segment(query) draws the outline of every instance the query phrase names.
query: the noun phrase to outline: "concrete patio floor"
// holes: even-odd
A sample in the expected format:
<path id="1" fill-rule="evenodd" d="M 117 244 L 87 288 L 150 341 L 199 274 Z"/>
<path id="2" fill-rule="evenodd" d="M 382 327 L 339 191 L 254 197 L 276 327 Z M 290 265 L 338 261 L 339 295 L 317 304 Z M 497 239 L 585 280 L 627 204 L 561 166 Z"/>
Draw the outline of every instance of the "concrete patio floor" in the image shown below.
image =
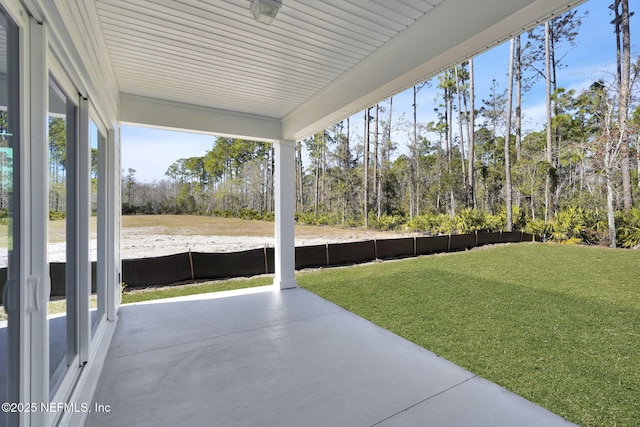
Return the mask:
<path id="1" fill-rule="evenodd" d="M 274 291 L 269 287 L 167 300 L 163 302 L 127 305 L 120 307 L 119 321 L 93 400 L 94 404 L 109 405 L 109 413 L 89 413 L 85 426 L 463 426 L 562 426 L 573 425 L 560 417 L 401 338 L 303 289 Z"/>

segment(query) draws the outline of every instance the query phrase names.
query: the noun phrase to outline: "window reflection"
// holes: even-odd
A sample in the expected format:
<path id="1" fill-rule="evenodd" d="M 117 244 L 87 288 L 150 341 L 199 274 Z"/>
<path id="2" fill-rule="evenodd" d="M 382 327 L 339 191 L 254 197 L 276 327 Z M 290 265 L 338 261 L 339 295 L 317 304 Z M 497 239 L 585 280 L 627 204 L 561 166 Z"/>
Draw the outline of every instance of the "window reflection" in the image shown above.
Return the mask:
<path id="1" fill-rule="evenodd" d="M 18 230 L 20 225 L 19 214 L 16 210 L 19 205 L 20 188 L 18 180 L 20 163 L 19 154 L 19 116 L 18 51 L 17 47 L 18 29 L 1 6 L 0 8 L 0 402 L 18 402 L 19 372 L 21 362 L 19 352 L 20 326 L 19 299 L 20 295 L 19 248 Z M 17 420 L 17 414 L 0 413 L 0 426 L 15 424 Z"/>
<path id="2" fill-rule="evenodd" d="M 60 382 L 77 351 L 75 320 L 76 293 L 75 280 L 75 263 L 73 253 L 75 234 L 73 226 L 74 174 L 74 154 L 76 106 L 66 95 L 52 77 L 49 88 L 48 139 L 49 161 L 48 165 L 49 183 L 49 216 L 48 255 L 50 266 L 51 290 L 48 319 L 49 323 L 50 388 L 51 396 L 58 389 Z"/>

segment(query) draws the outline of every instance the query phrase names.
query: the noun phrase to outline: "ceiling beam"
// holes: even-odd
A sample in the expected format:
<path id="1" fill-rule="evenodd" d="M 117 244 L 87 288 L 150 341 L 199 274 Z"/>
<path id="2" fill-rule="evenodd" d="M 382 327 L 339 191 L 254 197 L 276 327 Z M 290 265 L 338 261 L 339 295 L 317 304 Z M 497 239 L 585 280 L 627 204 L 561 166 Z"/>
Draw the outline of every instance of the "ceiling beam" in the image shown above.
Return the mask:
<path id="1" fill-rule="evenodd" d="M 270 141 L 280 140 L 282 134 L 280 119 L 219 109 L 205 107 L 129 94 L 120 94 L 120 119 L 122 123 L 166 129 L 213 134 L 251 140 Z"/>

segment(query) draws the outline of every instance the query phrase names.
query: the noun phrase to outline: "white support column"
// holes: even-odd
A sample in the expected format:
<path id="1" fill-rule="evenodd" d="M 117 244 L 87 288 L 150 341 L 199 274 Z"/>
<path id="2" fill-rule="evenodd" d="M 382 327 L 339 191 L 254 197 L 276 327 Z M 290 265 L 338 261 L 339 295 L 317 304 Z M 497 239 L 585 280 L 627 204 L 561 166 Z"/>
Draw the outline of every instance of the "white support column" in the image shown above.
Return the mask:
<path id="1" fill-rule="evenodd" d="M 274 285 L 281 290 L 297 287 L 295 276 L 295 240 L 294 236 L 295 210 L 295 141 L 276 141 L 275 146 L 275 169 L 274 173 L 275 197 L 275 272 Z"/>

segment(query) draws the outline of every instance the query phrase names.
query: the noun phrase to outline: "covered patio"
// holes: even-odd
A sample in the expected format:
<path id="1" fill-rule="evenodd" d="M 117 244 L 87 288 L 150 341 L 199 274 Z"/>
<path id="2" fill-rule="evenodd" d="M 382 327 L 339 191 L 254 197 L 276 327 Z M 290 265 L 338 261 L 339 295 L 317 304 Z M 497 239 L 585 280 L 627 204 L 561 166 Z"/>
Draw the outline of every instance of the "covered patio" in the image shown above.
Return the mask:
<path id="1" fill-rule="evenodd" d="M 116 331 L 90 408 L 109 407 L 109 412 L 92 412 L 84 425 L 101 427 L 126 425 L 147 426 L 201 425 L 220 426 L 475 426 L 566 426 L 573 425 L 560 417 L 397 336 L 301 288 L 275 292 L 266 287 L 122 306 Z"/>
<path id="2" fill-rule="evenodd" d="M 294 243 L 295 143 L 583 2 L 574 0 L 282 0 L 277 16 L 269 26 L 253 18 L 254 0 L 0 0 L 0 110 L 7 118 L 0 140 L 12 161 L 5 171 L 11 176 L 7 207 L 7 262 L 2 304 L 7 314 L 0 349 L 0 382 L 15 410 L 0 414 L 0 426 L 145 425 L 540 425 L 564 424 L 563 420 L 297 287 Z M 122 271 L 119 234 L 121 221 L 120 130 L 122 123 L 270 142 L 274 144 L 275 270 L 273 286 L 256 293 L 121 307 Z M 62 205 L 66 311 L 63 316 L 48 316 L 52 281 L 49 245 L 52 183 L 59 186 Z M 109 406 L 109 412 L 93 413 L 75 409 L 89 401 Z M 90 309 L 93 280 L 96 284 L 97 310 Z M 52 169 L 50 161 L 57 146 L 64 151 Z M 53 182 L 53 170 L 64 173 L 64 182 Z M 97 260 L 89 258 L 94 243 Z"/>

